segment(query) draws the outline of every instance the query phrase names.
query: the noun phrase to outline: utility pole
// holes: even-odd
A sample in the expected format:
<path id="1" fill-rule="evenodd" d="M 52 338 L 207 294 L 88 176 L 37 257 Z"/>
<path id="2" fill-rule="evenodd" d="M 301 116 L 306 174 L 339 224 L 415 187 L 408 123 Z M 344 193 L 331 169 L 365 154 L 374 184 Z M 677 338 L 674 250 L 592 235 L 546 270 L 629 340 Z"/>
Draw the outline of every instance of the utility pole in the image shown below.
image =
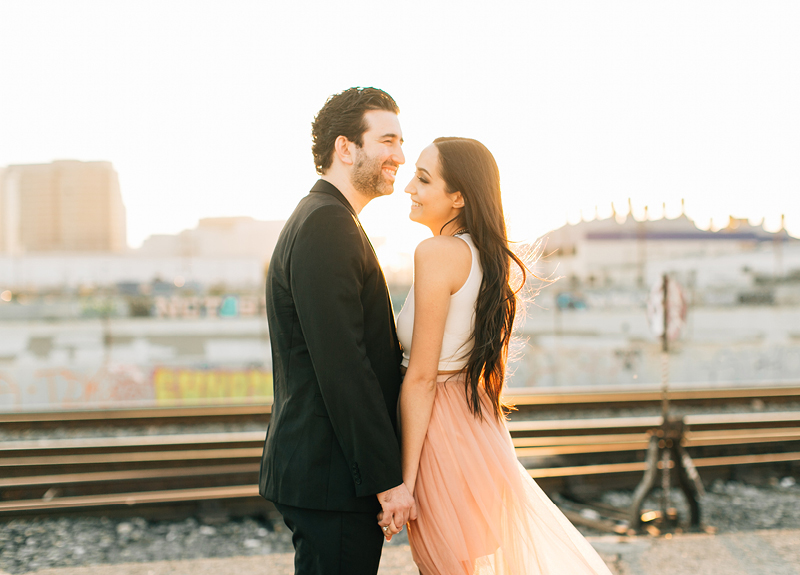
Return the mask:
<path id="1" fill-rule="evenodd" d="M 670 506 L 670 498 L 672 469 L 676 469 L 680 487 L 684 493 L 690 508 L 690 526 L 695 529 L 700 527 L 700 499 L 704 494 L 704 486 L 690 457 L 683 447 L 684 418 L 670 414 L 669 391 L 669 363 L 670 341 L 676 338 L 685 319 L 686 305 L 680 286 L 665 273 L 651 292 L 648 311 L 651 316 L 651 326 L 661 339 L 662 382 L 661 387 L 662 422 L 659 427 L 647 430 L 650 438 L 646 458 L 646 470 L 640 483 L 636 488 L 630 510 L 630 526 L 637 530 L 642 528 L 644 521 L 641 509 L 646 498 L 656 486 L 659 472 L 661 472 L 661 486 L 660 511 L 650 515 L 662 529 L 673 526 L 677 521 L 677 512 Z M 658 528 L 653 525 L 650 530 Z"/>

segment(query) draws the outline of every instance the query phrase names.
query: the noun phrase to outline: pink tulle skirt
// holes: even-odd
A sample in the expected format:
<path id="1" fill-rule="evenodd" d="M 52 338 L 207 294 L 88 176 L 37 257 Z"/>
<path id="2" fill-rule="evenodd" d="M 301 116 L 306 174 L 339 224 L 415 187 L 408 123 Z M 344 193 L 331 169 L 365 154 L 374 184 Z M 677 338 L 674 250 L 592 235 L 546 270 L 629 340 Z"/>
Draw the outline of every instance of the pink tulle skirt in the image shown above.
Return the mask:
<path id="1" fill-rule="evenodd" d="M 488 397 L 482 396 L 485 418 L 480 421 L 469 412 L 465 396 L 463 375 L 439 375 L 430 424 L 422 451 L 415 492 L 419 518 L 409 523 L 409 537 L 413 557 L 423 575 L 610 575 L 610 571 L 592 547 L 547 497 L 517 460 L 510 435 L 504 423 L 494 419 Z"/>

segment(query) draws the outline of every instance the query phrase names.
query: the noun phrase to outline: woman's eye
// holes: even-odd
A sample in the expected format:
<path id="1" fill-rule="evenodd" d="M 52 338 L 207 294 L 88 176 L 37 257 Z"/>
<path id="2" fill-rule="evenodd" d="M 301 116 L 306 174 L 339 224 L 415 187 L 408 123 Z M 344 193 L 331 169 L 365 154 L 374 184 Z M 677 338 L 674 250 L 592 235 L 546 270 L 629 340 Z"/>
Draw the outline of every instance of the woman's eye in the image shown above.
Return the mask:
<path id="1" fill-rule="evenodd" d="M 423 177 L 419 176 L 417 176 L 418 180 L 424 184 L 426 184 L 428 183 Z"/>

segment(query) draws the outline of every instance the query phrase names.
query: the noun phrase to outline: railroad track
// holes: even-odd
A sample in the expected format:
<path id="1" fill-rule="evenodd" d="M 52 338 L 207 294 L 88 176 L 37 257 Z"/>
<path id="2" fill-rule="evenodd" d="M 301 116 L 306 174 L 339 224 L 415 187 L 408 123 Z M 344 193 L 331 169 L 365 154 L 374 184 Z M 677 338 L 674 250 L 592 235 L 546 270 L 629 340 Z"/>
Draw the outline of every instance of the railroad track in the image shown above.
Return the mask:
<path id="1" fill-rule="evenodd" d="M 96 427 L 101 424 L 106 427 L 135 427 L 151 425 L 199 425 L 211 423 L 240 423 L 248 421 L 268 422 L 271 409 L 271 404 L 241 404 L 235 405 L 153 407 L 6 413 L 0 413 L 0 431 L 68 427 Z M 622 386 L 600 390 L 588 388 L 514 388 L 504 398 L 514 404 L 522 416 L 537 411 L 557 410 L 562 411 L 607 409 L 644 408 L 657 406 L 661 400 L 661 392 L 657 386 Z M 670 392 L 670 400 L 674 406 L 712 406 L 746 404 L 757 402 L 774 404 L 800 402 L 800 385 L 793 383 L 740 384 L 734 387 L 710 386 L 703 388 L 675 385 Z"/>
<path id="2" fill-rule="evenodd" d="M 0 518 L 29 513 L 47 513 L 89 509 L 237 500 L 263 505 L 255 487 L 265 432 L 200 433 L 71 439 L 47 439 L 0 442 Z M 557 488 L 577 478 L 610 478 L 620 486 L 620 477 L 628 477 L 634 484 L 644 469 L 644 455 L 649 438 L 648 431 L 661 423 L 658 416 L 545 420 L 517 420 L 508 422 L 517 455 L 532 477 L 542 485 Z M 688 430 L 684 443 L 702 474 L 704 469 L 723 471 L 739 466 L 765 464 L 800 467 L 800 411 L 686 415 Z"/>

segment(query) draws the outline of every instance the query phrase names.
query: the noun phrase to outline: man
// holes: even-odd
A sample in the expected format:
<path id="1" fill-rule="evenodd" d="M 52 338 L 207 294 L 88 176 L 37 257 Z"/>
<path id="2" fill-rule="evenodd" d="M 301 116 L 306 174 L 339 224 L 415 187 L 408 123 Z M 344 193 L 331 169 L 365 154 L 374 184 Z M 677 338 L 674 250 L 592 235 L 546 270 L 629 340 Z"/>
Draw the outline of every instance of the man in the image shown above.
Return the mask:
<path id="1" fill-rule="evenodd" d="M 396 410 L 400 387 L 400 350 L 385 279 L 371 245 L 358 220 L 359 211 L 373 198 L 391 194 L 397 169 L 404 161 L 397 105 L 387 93 L 373 88 L 352 88 L 329 98 L 312 124 L 313 152 L 316 168 L 321 177 L 288 220 L 277 242 L 267 276 L 266 299 L 273 358 L 274 402 L 262 459 L 259 484 L 260 495 L 275 503 L 293 534 L 296 575 L 374 575 L 378 568 L 384 535 L 397 534 L 413 512 L 413 498 L 402 482 L 400 450 L 396 432 Z M 382 512 L 380 526 L 375 514 Z"/>

